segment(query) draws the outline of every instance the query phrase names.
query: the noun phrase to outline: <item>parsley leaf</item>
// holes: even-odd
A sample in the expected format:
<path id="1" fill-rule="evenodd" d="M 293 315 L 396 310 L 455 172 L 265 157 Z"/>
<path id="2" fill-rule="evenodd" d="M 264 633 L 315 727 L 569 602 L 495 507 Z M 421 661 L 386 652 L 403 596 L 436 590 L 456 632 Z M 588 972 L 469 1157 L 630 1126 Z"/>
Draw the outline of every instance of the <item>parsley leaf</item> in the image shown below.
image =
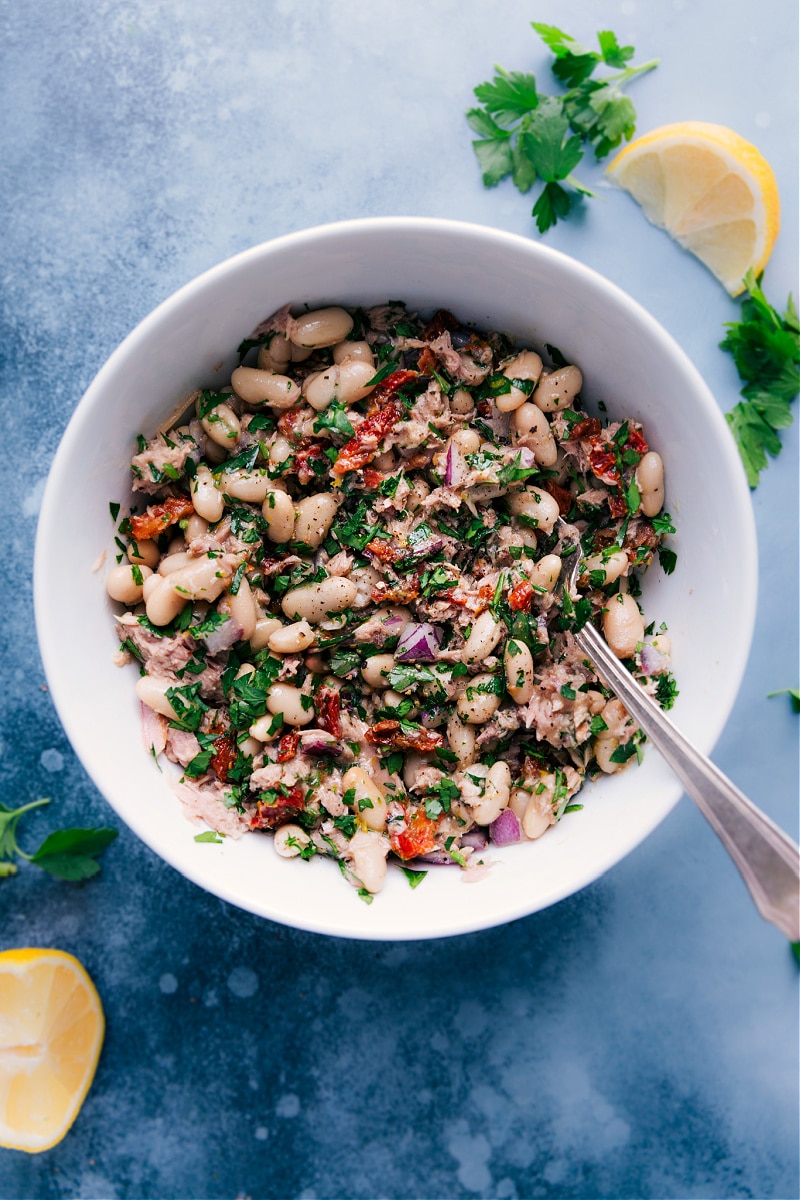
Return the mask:
<path id="1" fill-rule="evenodd" d="M 725 416 L 737 443 L 750 487 L 756 488 L 761 473 L 768 465 L 767 455 L 775 457 L 782 448 L 778 430 L 791 426 L 793 419 L 790 406 L 800 391 L 800 320 L 791 295 L 782 315 L 769 304 L 753 272 L 749 271 L 744 280 L 748 293 L 742 304 L 741 321 L 726 323 L 727 334 L 719 346 L 731 353 L 744 386 L 741 390 L 742 399 Z"/>
<path id="2" fill-rule="evenodd" d="M 598 160 L 635 133 L 636 113 L 633 105 L 622 89 L 637 75 L 655 68 L 657 59 L 636 67 L 628 65 L 634 54 L 633 46 L 621 46 L 613 31 L 599 31 L 596 50 L 583 45 L 556 26 L 533 22 L 532 27 L 553 54 L 552 75 L 567 90 L 556 97 L 540 93 L 534 74 L 508 71 L 496 65 L 493 78 L 474 87 L 474 94 L 480 105 L 466 111 L 467 122 L 478 138 L 472 143 L 485 187 L 492 187 L 508 176 L 523 195 L 538 183 L 542 185 L 531 212 L 541 234 L 568 215 L 576 196 L 594 194 L 572 174 L 583 157 L 585 144 L 591 147 Z M 604 66 L 615 72 L 598 78 L 596 71 Z"/>
<path id="3" fill-rule="evenodd" d="M 92 877 L 101 870 L 96 860 L 117 836 L 117 830 L 106 828 L 73 828 L 55 831 L 49 834 L 33 854 L 27 854 L 17 842 L 16 833 L 18 823 L 25 813 L 50 803 L 49 798 L 35 801 L 16 809 L 9 809 L 0 802 L 0 878 L 12 876 L 17 870 L 12 858 L 20 857 L 58 878 L 75 882 Z"/>

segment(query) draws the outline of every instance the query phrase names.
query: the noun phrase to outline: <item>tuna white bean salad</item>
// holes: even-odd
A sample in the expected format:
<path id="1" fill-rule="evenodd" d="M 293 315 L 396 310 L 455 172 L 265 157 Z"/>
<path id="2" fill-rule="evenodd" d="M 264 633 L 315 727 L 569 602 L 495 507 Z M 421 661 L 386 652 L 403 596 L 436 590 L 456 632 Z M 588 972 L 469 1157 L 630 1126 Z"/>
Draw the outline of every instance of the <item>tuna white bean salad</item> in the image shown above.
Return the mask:
<path id="1" fill-rule="evenodd" d="M 392 301 L 370 309 L 284 307 L 261 323 L 239 348 L 240 362 L 226 386 L 195 391 L 151 441 L 141 436 L 130 467 L 137 501 L 118 524 L 119 557 L 106 579 L 121 643 L 120 664 L 136 659 L 145 747 L 178 766 L 174 786 L 187 811 L 210 827 L 199 841 L 266 831 L 282 858 L 331 857 L 364 900 L 372 900 L 393 861 L 416 887 L 430 864 L 455 864 L 472 880 L 488 869 L 487 849 L 537 839 L 582 805 L 575 799 L 587 777 L 615 773 L 640 756 L 644 736 L 577 647 L 573 631 L 595 621 L 612 649 L 665 709 L 676 696 L 667 635 L 640 612 L 638 575 L 655 559 L 670 573 L 676 556 L 663 542 L 674 530 L 664 511 L 664 464 L 634 420 L 587 415 L 581 404 L 582 373 L 554 347 L 520 347 L 498 332 L 474 330 L 445 309 L 423 317 Z M 565 580 L 575 555 L 583 557 L 578 591 L 570 592 Z"/>

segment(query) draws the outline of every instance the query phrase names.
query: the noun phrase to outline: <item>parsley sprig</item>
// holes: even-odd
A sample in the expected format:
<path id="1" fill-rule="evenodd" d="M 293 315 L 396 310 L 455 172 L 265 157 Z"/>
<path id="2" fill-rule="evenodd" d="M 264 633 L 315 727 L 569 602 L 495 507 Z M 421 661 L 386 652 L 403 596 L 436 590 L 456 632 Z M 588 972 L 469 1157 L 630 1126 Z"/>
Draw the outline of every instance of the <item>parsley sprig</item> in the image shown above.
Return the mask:
<path id="1" fill-rule="evenodd" d="M 590 146 L 599 160 L 635 133 L 636 111 L 623 89 L 633 78 L 658 66 L 657 58 L 639 66 L 628 65 L 634 54 L 633 46 L 621 46 L 612 31 L 599 31 L 597 52 L 554 26 L 533 22 L 532 26 L 555 56 L 551 71 L 567 90 L 559 96 L 540 94 L 534 74 L 507 71 L 496 65 L 494 78 L 477 86 L 473 91 L 481 106 L 467 111 L 468 124 L 479 137 L 472 143 L 487 188 L 510 176 L 520 192 L 526 195 L 538 182 L 542 185 L 532 211 L 541 234 L 567 215 L 576 196 L 595 194 L 573 174 L 584 156 L 584 146 Z M 593 75 L 603 65 L 615 73 L 598 78 Z"/>
<path id="2" fill-rule="evenodd" d="M 75 882 L 90 878 L 99 872 L 100 867 L 96 859 L 117 836 L 117 830 L 106 828 L 73 828 L 55 831 L 49 834 L 33 854 L 26 853 L 17 842 L 17 827 L 24 814 L 51 803 L 47 797 L 29 803 L 13 810 L 0 803 L 0 879 L 17 873 L 17 866 L 13 860 L 17 856 L 59 878 Z"/>
<path id="3" fill-rule="evenodd" d="M 725 416 L 738 445 L 750 487 L 756 488 L 762 470 L 768 466 L 767 454 L 775 457 L 782 447 L 778 431 L 791 425 L 793 420 L 790 405 L 800 391 L 800 321 L 792 296 L 788 300 L 783 316 L 769 304 L 752 270 L 746 274 L 744 281 L 748 294 L 742 302 L 742 320 L 726 324 L 727 332 L 720 346 L 732 354 L 740 377 L 745 382 L 740 392 L 743 398 Z"/>

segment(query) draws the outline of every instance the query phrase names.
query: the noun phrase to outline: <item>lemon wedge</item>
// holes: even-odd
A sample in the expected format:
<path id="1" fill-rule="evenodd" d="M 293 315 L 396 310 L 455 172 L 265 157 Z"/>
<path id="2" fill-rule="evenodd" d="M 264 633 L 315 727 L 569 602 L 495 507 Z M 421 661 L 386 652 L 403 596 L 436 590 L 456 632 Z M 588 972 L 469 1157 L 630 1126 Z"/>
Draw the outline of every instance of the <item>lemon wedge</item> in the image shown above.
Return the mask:
<path id="1" fill-rule="evenodd" d="M 691 121 L 662 126 L 634 140 L 614 158 L 606 172 L 610 180 L 631 194 L 650 222 L 666 230 L 676 241 L 702 261 L 734 297 L 744 290 L 743 277 L 750 268 L 758 275 L 768 261 L 780 228 L 780 204 L 777 184 L 772 169 L 755 146 L 730 129 L 716 124 Z"/>
<path id="2" fill-rule="evenodd" d="M 13 949 L 0 953 L 0 1146 L 35 1153 L 51 1148 L 64 1137 L 78 1114 L 93 1079 L 103 1040 L 105 1024 L 102 1006 L 95 987 L 82 965 L 72 956 L 54 949 Z"/>

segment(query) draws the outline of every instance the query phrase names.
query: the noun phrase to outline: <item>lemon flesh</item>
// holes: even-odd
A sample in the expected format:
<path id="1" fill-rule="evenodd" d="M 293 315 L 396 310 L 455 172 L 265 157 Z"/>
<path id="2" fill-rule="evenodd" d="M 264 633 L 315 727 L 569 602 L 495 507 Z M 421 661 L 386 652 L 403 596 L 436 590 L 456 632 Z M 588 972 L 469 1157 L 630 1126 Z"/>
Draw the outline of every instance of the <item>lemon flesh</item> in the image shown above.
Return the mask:
<path id="1" fill-rule="evenodd" d="M 0 952 L 0 1146 L 36 1153 L 50 1148 L 62 1139 L 76 1118 L 93 1079 L 103 1040 L 105 1024 L 102 1007 L 95 987 L 81 964 L 69 954 L 51 949 L 23 949 Z"/>
<path id="2" fill-rule="evenodd" d="M 767 263 L 780 228 L 780 202 L 774 172 L 755 146 L 727 127 L 701 122 L 683 122 L 660 127 L 631 142 L 612 162 L 606 172 L 611 181 L 630 193 L 640 205 L 648 221 L 666 230 L 677 242 L 703 262 L 733 296 L 744 289 L 743 277 L 750 268 L 758 275 Z"/>

